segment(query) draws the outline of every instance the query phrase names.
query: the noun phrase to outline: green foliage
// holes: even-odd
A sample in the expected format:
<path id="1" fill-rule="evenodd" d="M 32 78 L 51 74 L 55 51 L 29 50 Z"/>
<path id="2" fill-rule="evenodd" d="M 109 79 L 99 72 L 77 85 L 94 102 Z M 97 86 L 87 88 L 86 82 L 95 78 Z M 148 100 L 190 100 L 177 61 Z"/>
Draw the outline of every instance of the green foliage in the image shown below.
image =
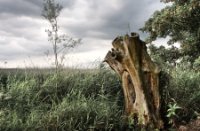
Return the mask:
<path id="1" fill-rule="evenodd" d="M 200 99 L 199 95 L 200 85 L 199 59 L 200 53 L 200 37 L 199 33 L 200 15 L 199 17 L 200 12 L 199 8 L 200 4 L 198 0 L 185 0 L 181 1 L 169 0 L 162 0 L 166 2 L 172 1 L 172 5 L 168 6 L 160 11 L 156 11 L 152 17 L 146 23 L 142 30 L 149 33 L 149 37 L 146 42 L 151 42 L 155 40 L 160 37 L 165 37 L 169 36 L 170 40 L 168 42 L 171 48 L 166 48 L 163 46 L 157 47 L 153 45 L 149 45 L 149 50 L 151 58 L 160 66 L 162 70 L 160 78 L 160 83 L 162 103 L 162 112 L 163 112 L 165 121 L 171 122 L 174 124 L 178 122 L 186 121 L 187 122 L 192 119 L 195 118 L 200 111 Z M 166 106 L 171 104 L 169 103 L 177 103 L 177 105 L 182 106 L 181 110 L 177 110 L 177 106 L 172 104 L 170 107 Z M 172 45 L 176 42 L 180 42 L 180 48 L 177 48 Z M 194 112 L 198 112 L 197 114 Z"/>
<path id="2" fill-rule="evenodd" d="M 181 109 L 181 107 L 180 107 L 175 103 L 171 104 L 171 103 L 167 106 L 169 106 L 169 109 L 167 111 L 167 116 L 169 119 L 169 123 L 172 124 L 173 124 L 174 117 L 178 117 L 176 113 L 177 109 Z"/>
<path id="3" fill-rule="evenodd" d="M 189 69 L 187 64 L 185 63 L 180 63 L 175 66 L 168 66 L 167 64 L 163 63 L 162 62 L 163 67 L 160 75 L 160 79 L 159 83 L 161 95 L 161 116 L 164 122 L 164 125 L 167 129 L 172 127 L 172 128 L 180 124 L 185 124 L 192 120 L 192 119 L 196 119 L 199 115 L 200 109 L 200 104 L 199 106 L 200 100 L 200 72 L 196 70 L 190 68 Z M 181 107 L 181 109 L 177 108 Z"/>
<path id="4" fill-rule="evenodd" d="M 199 70 L 200 70 L 200 56 L 195 60 L 194 65 L 194 69 Z"/>
<path id="5" fill-rule="evenodd" d="M 164 38 L 168 36 L 171 38 L 170 39 L 167 43 L 172 44 L 178 41 L 181 45 L 181 54 L 184 56 L 189 56 L 189 61 L 194 62 L 194 60 L 198 58 L 200 54 L 200 18 L 200 4 L 199 0 L 166 0 L 169 1 L 167 2 L 172 1 L 171 5 L 166 7 L 160 11 L 156 11 L 150 19 L 146 22 L 144 27 L 141 30 L 146 32 L 149 33 L 149 37 L 147 41 L 150 42 L 155 40 L 160 37 L 164 37 Z"/>
<path id="6" fill-rule="evenodd" d="M 58 75 L 54 75 L 54 71 L 43 70 L 45 71 L 37 70 L 31 71 L 27 70 L 14 72 L 1 73 L 0 78 L 0 130 L 90 130 L 123 130 L 125 126 L 128 129 L 137 129 L 132 120 L 126 123 L 123 114 L 123 97 L 121 87 L 121 83 L 118 77 L 110 70 L 103 67 L 97 69 L 79 70 L 73 69 L 64 71 Z M 168 68 L 168 74 L 165 73 L 161 73 L 160 87 L 166 92 L 162 94 L 162 98 L 166 107 L 163 108 L 170 119 L 174 122 L 183 120 L 188 121 L 192 118 L 195 118 L 200 111 L 199 102 L 200 104 L 200 72 L 184 67 L 186 65 L 179 65 L 175 68 Z M 181 110 L 177 110 L 177 106 L 172 104 L 172 106 L 168 107 L 169 103 L 175 103 L 182 107 Z M 59 83 L 56 88 L 55 80 Z"/>
<path id="7" fill-rule="evenodd" d="M 121 87 L 121 83 L 114 73 L 107 69 L 101 68 L 101 69 L 82 71 L 75 70 L 63 72 L 59 76 L 55 75 L 50 72 L 42 75 L 38 73 L 34 74 L 28 71 L 24 73 L 8 75 L 1 76 L 0 91 L 0 130 L 90 130 L 101 130 L 120 129 L 122 120 L 121 120 L 123 109 L 122 105 L 123 101 Z M 55 85 L 55 81 L 59 81 L 57 87 Z M 6 76 L 7 81 L 2 82 Z M 6 86 L 3 84 L 6 83 Z"/>
<path id="8" fill-rule="evenodd" d="M 162 111 L 164 116 L 162 117 L 164 118 L 166 122 L 171 122 L 175 123 L 184 121 L 187 122 L 197 117 L 197 114 L 194 112 L 200 112 L 200 104 L 199 106 L 200 100 L 200 73 L 187 67 L 187 65 L 181 64 L 180 64 L 173 68 L 168 68 L 167 73 L 165 71 L 165 74 L 160 76 L 160 86 L 162 89 L 162 97 L 161 95 L 162 101 Z M 175 103 L 181 107 L 181 110 L 176 110 L 176 105 L 172 104 Z M 168 107 L 171 103 L 172 106 Z"/>
<path id="9" fill-rule="evenodd" d="M 179 68 L 177 69 L 172 71 L 171 74 L 172 78 L 170 81 L 170 92 L 173 97 L 174 98 L 175 98 L 178 104 L 182 107 L 184 107 L 194 111 L 195 110 L 199 112 L 200 112 L 200 107 L 198 103 L 200 102 L 199 96 L 200 94 L 200 72 L 196 72 L 195 70 L 183 69 Z"/>
<path id="10" fill-rule="evenodd" d="M 50 21 L 52 21 L 58 17 L 63 7 L 59 4 L 54 2 L 56 1 L 52 0 L 44 0 L 44 5 L 42 15 L 44 17 Z"/>
<path id="11" fill-rule="evenodd" d="M 176 61 L 180 58 L 180 54 L 181 55 L 179 50 L 177 50 L 179 49 L 173 46 L 169 48 L 165 48 L 164 46 L 157 47 L 153 45 L 151 45 L 147 48 L 149 48 L 150 54 L 150 55 L 153 60 L 154 61 L 163 68 L 170 68 L 170 66 L 172 66 L 176 65 Z"/>

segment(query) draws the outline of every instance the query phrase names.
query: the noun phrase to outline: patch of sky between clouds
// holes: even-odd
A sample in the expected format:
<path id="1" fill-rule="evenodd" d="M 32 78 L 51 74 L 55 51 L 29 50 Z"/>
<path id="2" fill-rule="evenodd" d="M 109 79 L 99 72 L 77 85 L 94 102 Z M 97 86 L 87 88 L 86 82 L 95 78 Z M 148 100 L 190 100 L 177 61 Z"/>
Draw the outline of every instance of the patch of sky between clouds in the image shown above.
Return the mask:
<path id="1" fill-rule="evenodd" d="M 151 43 L 158 47 L 161 46 L 165 46 L 163 47 L 169 48 L 172 46 L 170 45 L 168 45 L 167 42 L 169 41 L 170 37 L 165 37 L 167 38 L 159 38 Z M 178 42 L 174 43 L 173 46 L 174 46 L 178 48 L 180 48 L 180 43 Z"/>

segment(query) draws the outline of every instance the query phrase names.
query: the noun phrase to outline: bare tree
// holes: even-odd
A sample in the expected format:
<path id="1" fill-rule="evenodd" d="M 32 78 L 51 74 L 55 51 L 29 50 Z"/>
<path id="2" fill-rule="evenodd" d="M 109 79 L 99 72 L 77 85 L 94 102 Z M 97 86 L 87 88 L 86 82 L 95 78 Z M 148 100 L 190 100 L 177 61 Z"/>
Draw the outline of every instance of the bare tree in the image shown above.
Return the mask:
<path id="1" fill-rule="evenodd" d="M 68 49 L 73 48 L 78 44 L 80 43 L 81 39 L 79 39 L 75 40 L 74 38 L 70 37 L 65 34 L 59 34 L 58 17 L 60 14 L 63 8 L 60 4 L 55 2 L 55 0 L 44 0 L 43 10 L 42 15 L 50 24 L 51 28 L 46 30 L 46 31 L 48 35 L 48 40 L 52 45 L 54 57 L 54 62 L 56 70 L 56 75 L 58 72 L 58 68 L 59 70 L 60 65 L 62 65 L 63 59 L 65 54 L 64 52 Z M 60 60 L 59 62 L 59 58 L 61 58 Z"/>

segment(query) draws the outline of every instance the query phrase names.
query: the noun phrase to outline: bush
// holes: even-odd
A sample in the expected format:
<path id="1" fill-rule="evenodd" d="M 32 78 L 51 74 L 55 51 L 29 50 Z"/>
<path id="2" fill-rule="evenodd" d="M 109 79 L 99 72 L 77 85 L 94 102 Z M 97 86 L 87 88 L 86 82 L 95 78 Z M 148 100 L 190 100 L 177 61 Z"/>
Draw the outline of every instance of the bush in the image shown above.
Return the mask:
<path id="1" fill-rule="evenodd" d="M 165 90 L 165 95 L 167 95 L 167 97 L 165 97 L 165 106 L 171 104 L 176 103 L 182 108 L 177 112 L 178 118 L 177 116 L 177 121 L 188 121 L 191 119 L 196 117 L 195 111 L 196 112 L 200 113 L 200 104 L 199 106 L 200 100 L 200 72 L 196 72 L 196 71 L 191 69 L 187 69 L 183 68 L 183 65 L 180 65 L 180 66 L 170 70 L 168 76 L 168 80 L 164 79 L 169 82 L 166 87 Z"/>

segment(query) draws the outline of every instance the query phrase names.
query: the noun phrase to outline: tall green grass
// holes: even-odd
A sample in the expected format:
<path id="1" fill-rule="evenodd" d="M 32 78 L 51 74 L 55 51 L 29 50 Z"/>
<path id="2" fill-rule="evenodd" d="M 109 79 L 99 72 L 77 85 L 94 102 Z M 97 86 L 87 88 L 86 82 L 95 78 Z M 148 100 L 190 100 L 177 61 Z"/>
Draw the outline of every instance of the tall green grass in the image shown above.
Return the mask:
<path id="1" fill-rule="evenodd" d="M 97 130 L 122 130 L 126 129 L 133 130 L 133 127 L 127 125 L 130 125 L 125 121 L 123 111 L 124 107 L 123 102 L 123 96 L 121 88 L 121 83 L 118 76 L 111 70 L 103 67 L 96 69 L 81 70 L 75 69 L 64 69 L 57 75 L 55 75 L 53 70 L 30 69 L 18 70 L 8 70 L 0 71 L 0 130 L 5 131 L 10 131 L 35 130 L 42 131 L 46 130 L 51 131 L 57 131 L 90 130 L 90 131 Z M 180 121 L 187 119 L 188 120 L 195 116 L 195 113 L 200 113 L 200 72 L 194 71 L 194 70 L 179 67 L 172 69 L 166 74 L 161 76 L 160 86 L 163 90 L 162 96 L 165 106 L 164 110 L 167 111 L 167 104 L 175 102 L 183 108 L 177 114 Z"/>
<path id="2" fill-rule="evenodd" d="M 175 104 L 181 107 L 181 109 L 179 109 L 175 112 L 176 114 L 175 121 L 178 123 L 183 123 L 183 124 L 188 122 L 192 119 L 195 119 L 200 116 L 200 88 L 200 71 L 196 70 L 197 69 L 190 68 L 190 65 L 183 63 L 179 63 L 181 64 L 177 64 L 177 66 L 172 66 L 167 68 L 163 67 L 162 69 L 165 70 L 161 73 L 160 82 L 160 87 L 162 90 L 162 97 L 161 95 L 162 101 L 162 106 L 163 114 L 165 115 L 164 118 L 167 119 L 166 114 L 167 116 L 167 110 L 169 109 L 169 105 L 173 105 Z"/>
<path id="3" fill-rule="evenodd" d="M 86 71 L 80 70 L 65 71 L 58 76 L 51 72 L 42 74 L 40 73 L 33 73 L 29 71 L 24 72 L 22 71 L 15 73 L 1 74 L 0 94 L 1 92 L 0 101 L 0 130 L 70 130 L 101 130 L 119 129 L 121 128 L 122 106 L 123 101 L 119 78 L 110 70 L 100 68 L 102 69 L 90 70 Z M 56 82 L 58 82 L 58 87 L 54 86 Z"/>
<path id="4" fill-rule="evenodd" d="M 178 117 L 179 121 L 184 120 L 184 121 L 188 121 L 193 118 L 197 117 L 197 116 L 200 112 L 200 72 L 190 69 L 175 68 L 171 73 L 171 78 L 169 82 L 170 82 L 169 93 L 171 100 L 171 102 L 175 102 L 182 108 L 179 110 Z"/>

